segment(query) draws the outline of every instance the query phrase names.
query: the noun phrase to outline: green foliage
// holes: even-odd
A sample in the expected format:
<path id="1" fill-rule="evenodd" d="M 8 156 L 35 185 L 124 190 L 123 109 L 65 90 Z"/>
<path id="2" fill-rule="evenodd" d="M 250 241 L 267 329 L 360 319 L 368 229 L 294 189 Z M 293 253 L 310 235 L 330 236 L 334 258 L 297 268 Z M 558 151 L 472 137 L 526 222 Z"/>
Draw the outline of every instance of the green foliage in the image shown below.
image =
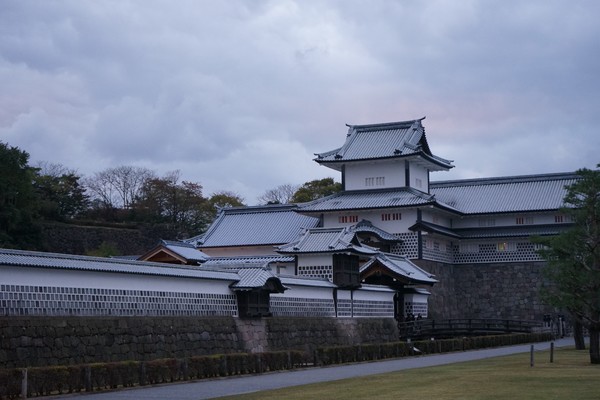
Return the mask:
<path id="1" fill-rule="evenodd" d="M 40 246 L 39 228 L 34 222 L 37 216 L 39 205 L 32 182 L 36 171 L 28 165 L 29 153 L 1 142 L 0 143 L 0 247 L 11 247 L 32 249 Z"/>
<path id="2" fill-rule="evenodd" d="M 572 219 L 574 226 L 557 236 L 546 238 L 536 238 L 535 241 L 547 247 L 539 252 L 548 262 L 545 273 L 551 284 L 542 291 L 542 297 L 550 304 L 567 310 L 584 326 L 590 330 L 590 354 L 592 363 L 600 363 L 600 344 L 599 340 L 600 322 L 600 170 L 580 169 L 578 173 L 580 179 L 568 187 L 564 202 L 565 206 L 563 212 Z"/>
<path id="3" fill-rule="evenodd" d="M 43 395 L 111 389 L 139 385 L 165 383 L 184 380 L 201 379 L 284 370 L 308 366 L 307 354 L 301 351 L 277 351 L 253 354 L 249 353 L 238 353 L 215 355 L 195 356 L 184 359 L 169 358 L 146 361 L 128 361 L 65 366 L 37 367 L 28 369 L 28 395 Z M 553 339 L 550 333 L 534 333 L 528 334 L 503 335 L 415 342 L 411 343 L 400 342 L 319 348 L 314 351 L 315 365 L 328 365 L 438 353 L 547 341 Z M 21 369 L 0 369 L 0 398 L 6 397 L 13 398 L 20 394 Z"/>
<path id="4" fill-rule="evenodd" d="M 307 202 L 331 195 L 341 191 L 342 187 L 341 183 L 335 182 L 333 178 L 325 178 L 323 179 L 310 181 L 303 184 L 294 194 L 291 200 L 292 203 L 298 203 Z"/>
<path id="5" fill-rule="evenodd" d="M 117 247 L 116 244 L 108 242 L 102 242 L 100 246 L 97 249 L 89 251 L 87 254 L 88 256 L 103 257 L 108 257 L 120 255 L 120 252 Z"/>
<path id="6" fill-rule="evenodd" d="M 55 176 L 46 174 L 36 174 L 34 178 L 34 186 L 40 199 L 40 213 L 42 217 L 49 220 L 64 221 L 80 216 L 89 208 L 89 199 L 85 192 L 85 188 L 80 183 L 81 177 L 71 172 Z"/>

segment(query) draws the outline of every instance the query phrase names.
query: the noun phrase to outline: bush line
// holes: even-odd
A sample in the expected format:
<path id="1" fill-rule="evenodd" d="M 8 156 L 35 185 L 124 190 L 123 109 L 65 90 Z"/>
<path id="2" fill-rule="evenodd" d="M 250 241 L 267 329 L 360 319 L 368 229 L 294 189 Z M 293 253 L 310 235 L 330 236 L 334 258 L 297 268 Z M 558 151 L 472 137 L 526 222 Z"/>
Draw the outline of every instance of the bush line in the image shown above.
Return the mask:
<path id="1" fill-rule="evenodd" d="M 470 350 L 553 340 L 552 334 L 547 333 L 518 334 L 407 342 L 394 342 L 379 344 L 368 344 L 319 348 L 315 350 L 311 358 L 307 353 L 300 351 L 284 351 L 257 353 L 240 353 L 216 355 L 195 356 L 182 359 L 171 358 L 148 361 L 130 361 L 86 364 L 82 365 L 0 369 L 0 399 L 14 399 L 20 397 L 24 379 L 27 385 L 27 397 L 31 397 L 87 391 L 87 392 L 181 381 L 259 373 L 313 366 L 319 366 L 404 357 L 418 355 Z"/>

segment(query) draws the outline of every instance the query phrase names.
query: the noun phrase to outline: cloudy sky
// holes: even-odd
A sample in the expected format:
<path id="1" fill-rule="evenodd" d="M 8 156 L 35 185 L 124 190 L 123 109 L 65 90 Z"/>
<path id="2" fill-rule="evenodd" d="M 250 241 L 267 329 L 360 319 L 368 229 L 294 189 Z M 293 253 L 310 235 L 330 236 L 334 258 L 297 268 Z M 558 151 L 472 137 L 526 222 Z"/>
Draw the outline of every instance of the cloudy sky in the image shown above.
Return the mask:
<path id="1" fill-rule="evenodd" d="M 222 190 L 236 191 L 251 205 L 266 189 L 330 176 L 339 180 L 337 173 L 313 162 L 314 154 L 342 145 L 348 125 L 410 120 L 426 116 L 424 123 L 432 153 L 454 161 L 454 170 L 432 174 L 434 180 L 571 171 L 583 167 L 594 168 L 600 159 L 600 1 L 509 0 L 453 1 L 382 0 L 296 1 L 231 0 L 227 1 L 0 0 L 0 140 L 30 153 L 32 164 L 39 161 L 57 162 L 86 175 L 119 165 L 145 166 L 161 174 L 179 169 L 183 179 L 203 184 L 206 195 Z"/>

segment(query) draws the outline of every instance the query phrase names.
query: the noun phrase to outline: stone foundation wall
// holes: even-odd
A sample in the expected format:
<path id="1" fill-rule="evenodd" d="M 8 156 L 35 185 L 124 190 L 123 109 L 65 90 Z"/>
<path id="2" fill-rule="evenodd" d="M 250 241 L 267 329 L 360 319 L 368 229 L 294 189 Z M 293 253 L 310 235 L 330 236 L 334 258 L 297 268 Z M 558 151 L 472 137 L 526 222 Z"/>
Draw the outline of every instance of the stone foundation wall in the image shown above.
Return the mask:
<path id="1" fill-rule="evenodd" d="M 439 281 L 431 290 L 432 294 L 429 299 L 430 317 L 437 319 L 460 318 L 493 318 L 527 320 L 542 320 L 544 314 L 553 314 L 557 312 L 554 308 L 544 305 L 540 298 L 539 291 L 546 283 L 542 274 L 543 262 L 468 264 L 453 265 L 431 262 L 427 262 L 420 265 L 430 272 L 434 274 Z"/>
<path id="2" fill-rule="evenodd" d="M 158 244 L 160 239 L 177 237 L 176 231 L 158 226 L 142 226 L 137 229 L 116 228 L 96 226 L 85 226 L 55 223 L 48 223 L 42 225 L 43 251 L 68 254 L 84 254 L 97 249 L 104 243 L 114 246 L 122 255 L 141 255 L 148 251 Z"/>
<path id="3" fill-rule="evenodd" d="M 21 367 L 55 365 L 67 365 L 87 363 L 130 360 L 147 360 L 172 357 L 181 358 L 190 356 L 239 352 L 257 352 L 298 349 L 308 351 L 318 347 L 365 343 L 394 341 L 398 339 L 397 327 L 394 319 L 291 318 L 272 318 L 249 320 L 229 317 L 49 317 L 0 317 L 0 367 Z"/>

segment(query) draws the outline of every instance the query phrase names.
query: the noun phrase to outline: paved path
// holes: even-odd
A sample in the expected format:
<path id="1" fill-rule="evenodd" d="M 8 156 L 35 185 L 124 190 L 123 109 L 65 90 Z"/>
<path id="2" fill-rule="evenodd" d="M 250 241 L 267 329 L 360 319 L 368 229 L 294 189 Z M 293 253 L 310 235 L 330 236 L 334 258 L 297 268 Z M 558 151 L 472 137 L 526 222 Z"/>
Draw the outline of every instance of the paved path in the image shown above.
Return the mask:
<path id="1" fill-rule="evenodd" d="M 55 396 L 51 399 L 106 400 L 137 400 L 141 399 L 156 400 L 199 400 L 280 388 L 391 372 L 414 368 L 419 368 L 442 365 L 520 353 L 526 353 L 530 351 L 530 344 L 489 349 L 432 355 L 327 367 L 269 373 L 265 374 L 197 381 L 138 388 L 125 389 L 109 392 Z M 565 338 L 555 341 L 555 347 L 574 346 L 573 338 Z M 550 342 L 543 342 L 534 344 L 534 350 L 547 350 L 550 346 Z"/>

